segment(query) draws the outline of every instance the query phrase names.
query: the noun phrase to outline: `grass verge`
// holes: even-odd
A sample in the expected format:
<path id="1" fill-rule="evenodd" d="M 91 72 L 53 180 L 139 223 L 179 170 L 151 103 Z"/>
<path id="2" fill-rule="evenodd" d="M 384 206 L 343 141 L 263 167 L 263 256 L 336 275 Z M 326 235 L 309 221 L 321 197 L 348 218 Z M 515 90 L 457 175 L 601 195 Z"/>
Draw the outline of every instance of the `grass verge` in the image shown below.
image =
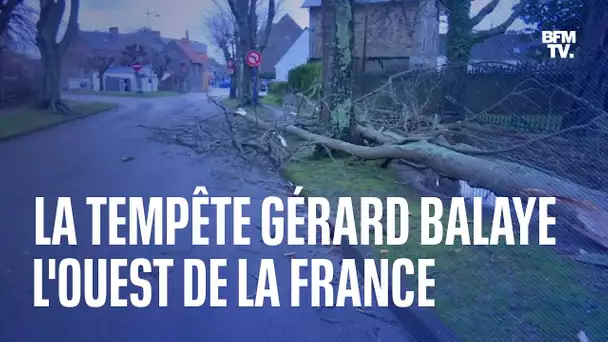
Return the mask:
<path id="1" fill-rule="evenodd" d="M 282 106 L 283 100 L 282 96 L 279 96 L 275 94 L 269 93 L 267 93 L 267 95 L 261 98 L 261 102 L 268 105 L 278 106 Z"/>
<path id="2" fill-rule="evenodd" d="M 141 97 L 145 98 L 164 97 L 180 95 L 176 92 L 166 91 L 148 92 L 144 92 L 140 94 L 135 92 L 125 92 L 111 91 L 107 91 L 99 92 L 101 91 L 83 90 L 74 90 L 69 92 L 70 94 L 91 95 L 107 96 L 118 97 Z"/>
<path id="3" fill-rule="evenodd" d="M 244 110 L 249 113 L 253 113 L 256 110 L 259 119 L 272 121 L 276 119 L 274 114 L 268 110 L 259 106 L 254 109 L 254 105 L 240 106 L 239 101 L 236 99 L 225 98 L 218 101 L 222 104 L 229 110 L 235 110 L 239 108 L 245 109 Z"/>
<path id="4" fill-rule="evenodd" d="M 56 115 L 50 114 L 43 110 L 29 106 L 24 106 L 8 108 L 0 110 L 0 139 L 5 139 L 44 128 L 49 127 L 100 112 L 115 108 L 117 104 L 102 102 L 87 102 L 65 101 L 74 111 L 76 115 L 72 116 Z"/>
<path id="5" fill-rule="evenodd" d="M 297 185 L 303 186 L 308 195 L 312 194 L 334 200 L 342 196 L 350 196 L 356 199 L 365 196 L 383 197 L 400 196 L 408 200 L 411 217 L 408 243 L 402 246 L 376 246 L 374 250 L 387 249 L 389 258 L 408 258 L 412 259 L 431 258 L 436 260 L 435 287 L 432 295 L 436 300 L 435 311 L 439 318 L 464 341 L 574 341 L 579 330 L 583 330 L 592 341 L 608 341 L 608 300 L 606 284 L 596 278 L 598 269 L 572 261 L 561 255 L 553 248 L 534 246 L 420 246 L 420 204 L 420 195 L 416 190 L 398 184 L 394 170 L 378 168 L 377 163 L 357 161 L 350 159 L 304 159 L 285 166 L 284 175 Z M 414 288 L 415 278 L 408 281 L 410 288 Z"/>

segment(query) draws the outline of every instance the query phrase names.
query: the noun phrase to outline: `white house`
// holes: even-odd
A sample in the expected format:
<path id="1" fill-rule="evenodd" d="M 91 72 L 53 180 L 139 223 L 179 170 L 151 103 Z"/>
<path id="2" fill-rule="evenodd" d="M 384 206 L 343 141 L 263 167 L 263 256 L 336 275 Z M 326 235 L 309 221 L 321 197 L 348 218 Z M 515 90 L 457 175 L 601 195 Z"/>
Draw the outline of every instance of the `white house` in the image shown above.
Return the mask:
<path id="1" fill-rule="evenodd" d="M 142 68 L 139 73 L 139 77 L 141 77 L 141 89 L 138 89 L 139 86 L 137 80 L 135 71 L 130 67 L 110 67 L 104 74 L 104 90 L 107 91 L 130 92 L 135 92 L 139 91 L 146 92 L 154 92 L 158 91 L 159 82 L 158 78 L 151 68 L 151 67 L 147 65 Z M 94 72 L 91 76 L 92 88 L 95 92 L 100 90 L 100 80 L 97 72 Z"/>
<path id="2" fill-rule="evenodd" d="M 288 50 L 279 60 L 275 65 L 276 81 L 286 82 L 288 78 L 288 74 L 290 70 L 300 65 L 306 64 L 308 59 L 310 46 L 309 41 L 309 29 L 305 28 L 296 41 L 291 46 Z"/>

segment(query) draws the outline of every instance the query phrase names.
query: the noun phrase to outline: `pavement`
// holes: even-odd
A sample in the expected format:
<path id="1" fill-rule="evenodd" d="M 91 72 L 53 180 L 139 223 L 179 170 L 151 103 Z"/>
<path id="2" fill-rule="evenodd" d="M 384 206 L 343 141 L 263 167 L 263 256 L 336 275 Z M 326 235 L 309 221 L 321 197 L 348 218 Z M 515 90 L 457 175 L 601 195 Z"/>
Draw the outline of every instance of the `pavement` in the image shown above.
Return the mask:
<path id="1" fill-rule="evenodd" d="M 350 307 L 317 309 L 306 305 L 310 295 L 302 291 L 302 307 L 290 308 L 290 272 L 288 252 L 304 258 L 330 258 L 338 269 L 341 257 L 325 247 L 264 246 L 260 241 L 260 203 L 267 196 L 288 196 L 289 185 L 274 172 L 253 168 L 230 153 L 197 155 L 183 147 L 154 140 L 148 126 L 170 127 L 215 114 L 218 110 L 201 94 L 188 94 L 183 96 L 152 99 L 71 96 L 76 100 L 119 101 L 120 107 L 115 110 L 0 143 L 0 219 L 3 236 L 0 241 L 0 341 L 13 342 L 59 341 L 68 342 L 144 341 L 148 342 L 305 341 L 410 341 L 408 335 L 395 321 L 388 308 L 367 308 L 363 311 Z M 223 246 L 190 246 L 188 230 L 178 236 L 175 246 L 90 246 L 90 209 L 85 204 L 85 198 L 92 196 L 139 196 L 147 199 L 154 196 L 191 198 L 195 186 L 205 186 L 211 196 L 250 196 L 253 205 L 244 212 L 251 216 L 251 225 L 245 228 L 246 235 L 251 237 L 252 245 L 247 247 Z M 44 294 L 50 300 L 50 308 L 34 308 L 33 303 L 33 258 L 64 258 L 82 260 L 86 258 L 173 258 L 176 265 L 169 274 L 169 307 L 158 308 L 155 290 L 151 307 L 143 308 L 112 308 L 108 305 L 95 309 L 81 305 L 71 309 L 61 307 L 57 301 L 58 282 L 45 279 Z M 220 296 L 228 299 L 228 307 L 212 308 L 207 305 L 197 308 L 184 308 L 181 304 L 184 288 L 183 273 L 179 267 L 183 258 L 198 258 L 206 261 L 213 258 L 228 259 L 228 268 L 219 272 L 227 279 L 228 287 L 220 290 Z M 251 274 L 257 274 L 260 258 L 274 259 L 281 303 L 281 307 L 243 308 L 237 307 L 237 259 L 248 259 Z M 38 195 L 47 198 L 44 222 L 48 229 L 54 222 L 54 198 L 66 195 L 72 200 L 79 246 L 34 246 L 35 199 Z M 137 289 L 130 283 L 119 293 L 123 299 Z M 248 293 L 255 293 L 256 283 L 253 276 L 249 278 Z M 227 226 L 231 227 L 232 218 L 227 216 Z M 108 223 L 102 211 L 102 224 Z M 229 229 L 226 237 L 229 242 L 232 234 Z"/>

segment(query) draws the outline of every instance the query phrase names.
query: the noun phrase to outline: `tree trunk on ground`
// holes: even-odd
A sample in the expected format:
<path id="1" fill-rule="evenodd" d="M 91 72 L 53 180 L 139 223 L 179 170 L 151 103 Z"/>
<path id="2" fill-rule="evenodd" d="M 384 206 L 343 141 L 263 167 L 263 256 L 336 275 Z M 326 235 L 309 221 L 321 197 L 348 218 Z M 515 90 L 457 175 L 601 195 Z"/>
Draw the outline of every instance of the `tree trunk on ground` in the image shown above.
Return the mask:
<path id="1" fill-rule="evenodd" d="M 584 31 L 592 34 L 584 34 L 580 49 L 576 54 L 580 60 L 580 64 L 576 69 L 574 87 L 573 92 L 579 97 L 587 101 L 596 108 L 607 109 L 608 83 L 608 71 L 605 69 L 608 64 L 608 13 L 604 9 L 605 3 L 600 0 L 589 0 L 589 13 L 584 26 Z M 598 115 L 596 110 L 589 108 L 585 108 L 585 106 L 575 102 L 572 109 L 562 122 L 562 128 L 564 129 L 575 126 L 587 124 Z M 584 134 L 584 130 L 579 130 L 577 134 Z"/>
<path id="2" fill-rule="evenodd" d="M 560 214 L 559 218 L 573 224 L 572 228 L 608 249 L 608 231 L 604 224 L 608 218 L 608 194 L 603 192 L 587 188 L 578 184 L 520 164 L 499 160 L 493 160 L 474 156 L 484 153 L 473 148 L 447 144 L 443 146 L 425 141 L 414 142 L 403 145 L 391 145 L 404 137 L 390 136 L 368 127 L 357 126 L 360 134 L 368 140 L 385 144 L 381 146 L 362 146 L 312 133 L 290 124 L 281 128 L 286 132 L 306 141 L 322 145 L 329 149 L 342 152 L 353 156 L 369 160 L 402 159 L 427 166 L 443 176 L 453 179 L 466 181 L 472 186 L 488 189 L 500 196 L 521 197 L 532 197 L 543 196 L 556 197 L 561 204 L 555 208 Z M 254 115 L 236 114 L 249 122 L 264 130 L 276 130 L 276 125 L 259 120 Z"/>
<path id="3" fill-rule="evenodd" d="M 78 22 L 79 0 L 70 0 L 71 5 L 67 28 L 61 41 L 57 43 L 57 36 L 66 5 L 66 0 L 60 0 L 56 2 L 52 0 L 41 0 L 40 7 L 41 7 L 39 19 L 37 23 L 37 30 L 36 41 L 41 54 L 42 65 L 44 74 L 43 79 L 43 85 L 41 93 L 41 105 L 52 113 L 58 113 L 71 114 L 70 109 L 61 101 L 61 65 L 63 57 L 68 47 L 73 39 L 78 33 Z"/>
<path id="4" fill-rule="evenodd" d="M 353 80 L 354 58 L 354 0 L 328 0 L 329 5 L 334 15 L 333 43 L 331 47 L 331 53 L 332 57 L 328 67 L 332 76 L 326 79 L 329 83 L 324 85 L 329 101 L 329 109 L 331 113 L 331 129 L 332 137 L 341 140 L 358 144 L 362 142 L 358 131 L 352 96 Z"/>

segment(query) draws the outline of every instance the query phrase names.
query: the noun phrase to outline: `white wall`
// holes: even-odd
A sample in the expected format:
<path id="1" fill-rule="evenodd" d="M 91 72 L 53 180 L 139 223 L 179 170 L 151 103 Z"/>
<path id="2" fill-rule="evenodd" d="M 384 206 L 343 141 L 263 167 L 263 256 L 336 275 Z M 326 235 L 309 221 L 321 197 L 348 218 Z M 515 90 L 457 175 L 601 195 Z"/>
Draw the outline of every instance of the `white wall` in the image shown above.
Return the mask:
<path id="1" fill-rule="evenodd" d="M 147 92 L 154 92 L 158 91 L 159 82 L 157 76 L 153 72 L 146 70 L 143 74 L 145 76 L 141 78 L 142 91 Z M 104 74 L 104 78 L 111 77 L 115 77 L 123 79 L 130 79 L 133 87 L 132 91 L 137 91 L 137 85 L 134 73 L 117 73 L 109 71 Z M 95 92 L 100 90 L 100 84 L 98 75 L 98 71 L 91 74 L 92 88 Z M 149 82 L 150 78 L 152 82 Z"/>
<path id="2" fill-rule="evenodd" d="M 309 30 L 305 29 L 300 36 L 275 66 L 276 76 L 276 81 L 287 81 L 289 71 L 294 68 L 307 62 L 309 55 L 309 51 L 310 47 L 309 42 Z"/>

